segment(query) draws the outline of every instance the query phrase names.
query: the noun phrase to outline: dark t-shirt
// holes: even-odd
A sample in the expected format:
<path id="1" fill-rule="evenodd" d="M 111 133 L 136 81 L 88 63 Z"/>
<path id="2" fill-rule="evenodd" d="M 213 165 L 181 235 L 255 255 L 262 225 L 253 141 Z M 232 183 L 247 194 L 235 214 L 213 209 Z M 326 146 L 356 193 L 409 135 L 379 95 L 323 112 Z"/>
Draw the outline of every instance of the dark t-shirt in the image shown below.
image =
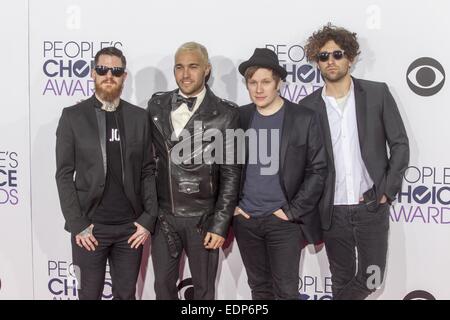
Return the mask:
<path id="1" fill-rule="evenodd" d="M 112 112 L 105 112 L 106 116 L 106 141 L 107 163 L 107 172 L 104 193 L 101 201 L 92 219 L 93 222 L 105 224 L 120 224 L 132 222 L 134 219 L 133 209 L 129 201 L 124 192 L 122 176 L 122 169 L 120 135 L 117 118 L 121 115 L 116 111 Z"/>
<path id="2" fill-rule="evenodd" d="M 284 116 L 284 104 L 281 109 L 274 114 L 269 116 L 265 116 L 256 111 L 249 129 L 256 130 L 257 142 L 250 140 L 249 149 L 249 160 L 246 167 L 246 173 L 242 198 L 239 203 L 240 208 L 251 216 L 266 216 L 270 215 L 287 203 L 280 184 L 279 173 L 280 161 L 279 157 L 281 142 L 281 135 Z M 272 136 L 278 132 L 278 138 L 272 142 Z M 272 163 L 266 164 L 270 158 Z M 257 157 L 253 154 L 257 151 Z M 257 161 L 251 161 L 252 158 Z"/>

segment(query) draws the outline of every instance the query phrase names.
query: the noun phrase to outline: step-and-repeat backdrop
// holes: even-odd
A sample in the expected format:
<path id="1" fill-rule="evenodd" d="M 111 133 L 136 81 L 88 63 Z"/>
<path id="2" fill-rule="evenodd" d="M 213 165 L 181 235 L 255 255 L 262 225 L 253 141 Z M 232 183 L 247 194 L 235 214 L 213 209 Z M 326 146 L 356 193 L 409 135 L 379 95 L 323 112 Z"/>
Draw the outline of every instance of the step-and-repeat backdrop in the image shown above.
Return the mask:
<path id="1" fill-rule="evenodd" d="M 0 299 L 77 299 L 71 256 L 69 234 L 64 231 L 55 182 L 55 130 L 62 109 L 92 95 L 93 85 L 90 76 L 94 55 L 102 47 L 114 45 L 123 50 L 128 60 L 128 77 L 122 98 L 143 107 L 154 92 L 174 89 L 173 54 L 179 45 L 187 41 L 198 41 L 208 48 L 213 68 L 209 84 L 217 95 L 240 104 L 248 104 L 249 98 L 237 66 L 251 55 L 255 47 L 267 47 L 275 51 L 289 73 L 281 95 L 296 102 L 323 85 L 317 69 L 306 61 L 303 47 L 306 39 L 312 32 L 329 21 L 358 33 L 362 52 L 353 72 L 354 76 L 387 83 L 397 102 L 410 138 L 411 159 L 398 200 L 392 208 L 388 261 L 384 286 L 370 299 L 450 299 L 446 275 L 450 267 L 450 254 L 446 247 L 450 241 L 450 152 L 447 146 L 450 140 L 448 127 L 450 90 L 446 77 L 449 67 L 449 2 L 442 0 L 428 1 L 330 1 L 312 2 L 283 0 L 250 2 L 230 0 L 221 3 L 207 0 L 181 1 L 58 0 L 25 1 L 8 1 L 8 10 L 0 10 L 1 60 L 0 176 Z M 331 280 L 324 248 L 309 246 L 302 252 L 299 293 L 303 299 L 329 299 L 331 295 Z M 250 295 L 245 271 L 235 242 L 231 236 L 221 253 L 217 284 L 217 299 L 249 299 Z M 153 272 L 147 243 L 137 289 L 137 298 L 154 299 Z M 189 298 L 192 293 L 190 274 L 185 260 L 179 290 L 181 298 Z M 111 280 L 107 273 L 104 298 L 111 298 Z"/>

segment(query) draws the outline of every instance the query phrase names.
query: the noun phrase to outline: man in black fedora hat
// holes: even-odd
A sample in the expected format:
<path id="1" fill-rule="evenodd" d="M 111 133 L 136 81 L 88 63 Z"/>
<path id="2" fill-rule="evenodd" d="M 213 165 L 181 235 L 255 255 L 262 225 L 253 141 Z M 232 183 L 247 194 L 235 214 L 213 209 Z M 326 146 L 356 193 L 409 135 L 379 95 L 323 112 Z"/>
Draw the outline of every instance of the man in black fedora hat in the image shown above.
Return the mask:
<path id="1" fill-rule="evenodd" d="M 277 55 L 271 50 L 264 48 L 256 48 L 250 59 L 240 64 L 239 71 L 245 78 L 246 84 L 252 103 L 239 108 L 241 127 L 246 130 L 245 151 L 245 163 L 242 174 L 239 203 L 234 215 L 233 228 L 246 271 L 253 299 L 298 299 L 299 265 L 303 242 L 315 243 L 321 240 L 319 217 L 314 211 L 323 189 L 326 172 L 326 156 L 322 141 L 318 120 L 314 112 L 299 106 L 281 97 L 279 92 L 282 82 L 287 76 L 286 70 L 280 66 Z"/>

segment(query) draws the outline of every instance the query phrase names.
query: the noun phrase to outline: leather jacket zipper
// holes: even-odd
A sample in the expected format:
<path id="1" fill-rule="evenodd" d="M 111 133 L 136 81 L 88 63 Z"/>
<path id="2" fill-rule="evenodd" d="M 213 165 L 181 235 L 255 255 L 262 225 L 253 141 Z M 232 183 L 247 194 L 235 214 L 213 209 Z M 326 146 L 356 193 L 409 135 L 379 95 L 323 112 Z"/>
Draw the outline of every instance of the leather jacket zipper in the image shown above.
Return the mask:
<path id="1" fill-rule="evenodd" d="M 173 197 L 172 182 L 171 167 L 170 154 L 170 150 L 165 140 L 168 162 L 168 167 L 169 173 L 168 177 L 169 181 L 170 195 L 171 201 L 172 211 L 173 215 L 175 213 L 175 209 Z"/>
<path id="2" fill-rule="evenodd" d="M 171 172 L 170 149 L 166 141 L 165 142 L 165 137 L 162 130 L 157 122 L 152 117 L 152 121 L 161 135 L 164 141 L 164 144 L 166 148 L 168 165 L 169 174 L 168 174 L 170 197 L 171 201 L 172 213 L 175 213 L 175 209 L 173 196 L 172 183 L 171 176 L 172 178 Z"/>
<path id="3" fill-rule="evenodd" d="M 213 185 L 213 172 L 214 170 L 212 165 L 210 165 L 210 186 L 211 194 L 214 194 Z"/>

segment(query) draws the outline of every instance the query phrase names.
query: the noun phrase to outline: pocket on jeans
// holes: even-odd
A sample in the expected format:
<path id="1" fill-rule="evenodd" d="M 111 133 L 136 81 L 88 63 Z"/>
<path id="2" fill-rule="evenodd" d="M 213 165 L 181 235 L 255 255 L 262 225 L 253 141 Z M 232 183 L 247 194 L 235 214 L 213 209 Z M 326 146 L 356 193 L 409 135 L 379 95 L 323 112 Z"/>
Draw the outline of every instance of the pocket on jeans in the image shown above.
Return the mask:
<path id="1" fill-rule="evenodd" d="M 285 220 L 280 218 L 274 214 L 272 214 L 273 218 L 280 221 L 280 222 L 285 223 L 293 223 L 289 220 Z"/>
<path id="2" fill-rule="evenodd" d="M 381 212 L 388 211 L 389 211 L 390 207 L 390 204 L 387 202 L 383 203 L 380 203 L 379 206 L 378 211 L 383 211 Z"/>

